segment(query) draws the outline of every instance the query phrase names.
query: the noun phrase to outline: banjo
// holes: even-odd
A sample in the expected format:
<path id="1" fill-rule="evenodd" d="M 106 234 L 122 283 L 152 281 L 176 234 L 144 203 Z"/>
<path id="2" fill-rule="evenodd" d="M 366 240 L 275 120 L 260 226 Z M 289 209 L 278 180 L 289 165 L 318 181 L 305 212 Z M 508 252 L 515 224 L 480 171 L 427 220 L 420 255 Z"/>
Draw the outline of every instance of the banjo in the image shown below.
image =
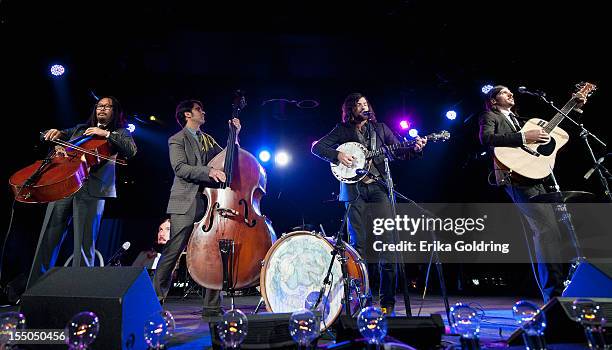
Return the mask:
<path id="1" fill-rule="evenodd" d="M 369 170 L 371 166 L 371 159 L 384 153 L 384 146 L 370 152 L 363 144 L 356 142 L 346 142 L 337 147 L 336 150 L 353 156 L 354 159 L 350 167 L 346 166 L 341 163 L 336 164 L 330 163 L 332 173 L 341 182 L 350 184 L 355 183 L 367 176 L 367 172 L 360 172 L 358 175 L 357 171 L 362 169 Z M 421 138 L 425 138 L 430 142 L 442 142 L 447 141 L 450 137 L 450 133 L 445 130 L 440 132 L 430 134 Z M 388 149 L 393 151 L 397 149 L 410 147 L 416 145 L 416 139 L 413 139 L 387 146 Z"/>

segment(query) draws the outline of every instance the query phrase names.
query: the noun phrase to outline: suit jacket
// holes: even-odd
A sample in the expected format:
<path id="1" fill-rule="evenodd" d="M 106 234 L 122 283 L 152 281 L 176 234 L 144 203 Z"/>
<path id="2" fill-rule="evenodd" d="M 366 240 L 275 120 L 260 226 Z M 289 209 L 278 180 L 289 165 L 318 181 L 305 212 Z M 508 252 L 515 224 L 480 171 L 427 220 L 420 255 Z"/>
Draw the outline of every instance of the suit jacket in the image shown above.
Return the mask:
<path id="1" fill-rule="evenodd" d="M 347 123 L 338 123 L 333 130 L 315 143 L 312 147 L 311 152 L 318 157 L 324 160 L 335 164 L 339 163 L 338 157 L 339 152 L 335 148 L 341 144 L 348 142 L 360 142 L 355 125 Z M 384 144 L 389 145 L 399 143 L 398 139 L 385 123 L 375 123 L 374 127 L 376 131 L 376 148 L 380 148 Z M 339 200 L 342 201 L 350 201 L 357 197 L 357 184 L 348 184 L 341 182 Z M 384 166 L 384 154 L 374 158 L 372 163 L 383 177 L 387 177 Z M 410 149 L 400 149 L 395 152 L 394 156 L 400 159 L 404 159 L 411 158 L 415 153 Z M 366 145 L 369 150 L 370 145 Z"/>
<path id="2" fill-rule="evenodd" d="M 167 214 L 185 214 L 193 203 L 201 185 L 211 185 L 215 182 L 208 176 L 211 168 L 206 165 L 212 158 L 223 150 L 216 142 L 212 142 L 214 146 L 205 152 L 200 151 L 200 147 L 197 141 L 186 127 L 168 139 L 170 162 L 175 175 L 167 208 Z M 206 137 L 212 140 L 210 136 L 205 134 Z"/>
<path id="3" fill-rule="evenodd" d="M 523 142 L 521 133 L 515 130 L 510 122 L 503 113 L 495 110 L 483 112 L 479 118 L 479 136 L 481 144 L 488 147 L 491 154 L 494 147 L 521 147 Z M 503 185 L 510 184 L 510 173 L 507 168 L 497 162 L 493 156 L 493 167 L 497 185 Z M 532 182 L 516 174 L 512 174 L 512 183 L 516 184 Z"/>
<path id="4" fill-rule="evenodd" d="M 115 175 L 115 163 L 110 161 L 103 160 L 102 162 L 90 168 L 89 175 L 87 180 L 84 185 L 91 196 L 103 198 L 112 198 L 116 197 Z M 112 131 L 107 141 L 112 145 L 113 153 L 112 159 L 116 159 L 117 155 L 123 158 L 129 159 L 136 155 L 137 149 L 130 132 L 125 127 Z M 90 125 L 84 124 L 79 124 L 72 128 L 61 130 L 62 134 L 61 139 L 65 141 L 72 140 L 81 136 Z"/>

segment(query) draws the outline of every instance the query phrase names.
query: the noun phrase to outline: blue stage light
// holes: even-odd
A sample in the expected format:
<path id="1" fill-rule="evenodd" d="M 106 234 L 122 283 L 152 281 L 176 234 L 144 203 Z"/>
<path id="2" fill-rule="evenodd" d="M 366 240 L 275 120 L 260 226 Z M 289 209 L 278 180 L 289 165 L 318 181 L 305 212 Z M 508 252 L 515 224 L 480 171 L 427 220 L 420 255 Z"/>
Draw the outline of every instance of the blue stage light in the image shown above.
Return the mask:
<path id="1" fill-rule="evenodd" d="M 259 152 L 259 156 L 258 156 L 261 161 L 265 163 L 266 162 L 267 162 L 271 159 L 271 155 L 269 151 L 265 150 L 263 150 Z"/>
<path id="2" fill-rule="evenodd" d="M 483 94 L 487 94 L 492 88 L 493 90 L 493 86 L 489 84 L 485 85 L 481 88 L 481 90 Z"/>
<path id="3" fill-rule="evenodd" d="M 50 69 L 50 73 L 54 76 L 60 76 L 64 74 L 65 73 L 65 69 L 62 65 L 56 64 L 54 65 L 52 65 Z"/>

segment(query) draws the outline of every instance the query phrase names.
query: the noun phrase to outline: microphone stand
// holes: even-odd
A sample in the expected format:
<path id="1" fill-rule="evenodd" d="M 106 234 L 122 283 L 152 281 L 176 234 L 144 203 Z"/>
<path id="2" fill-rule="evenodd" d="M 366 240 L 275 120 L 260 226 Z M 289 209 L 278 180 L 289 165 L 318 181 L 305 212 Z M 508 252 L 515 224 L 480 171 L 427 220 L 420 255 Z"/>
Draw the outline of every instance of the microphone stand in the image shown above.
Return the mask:
<path id="1" fill-rule="evenodd" d="M 608 146 L 596 136 L 586 129 L 583 124 L 575 121 L 564 112 L 556 107 L 553 101 L 546 98 L 546 94 L 542 92 L 535 94 L 542 99 L 546 103 L 550 105 L 555 111 L 563 116 L 581 129 L 580 136 L 583 140 L 589 152 L 589 154 L 594 164 L 594 169 L 596 169 L 609 201 L 612 202 L 612 195 L 610 192 L 607 181 L 603 174 L 602 169 L 607 173 L 607 169 L 600 164 L 599 164 L 589 143 L 588 136 L 591 136 L 596 141 L 605 147 Z M 576 253 L 576 257 L 572 262 L 567 278 L 564 284 L 566 288 L 569 286 L 574 274 L 578 267 L 582 262 L 586 261 L 586 257 L 582 256 L 582 252 L 571 218 L 564 201 L 564 202 L 556 206 L 563 215 L 562 219 L 567 226 L 571 241 Z M 560 189 L 551 168 L 551 176 L 554 183 L 556 192 L 560 192 Z"/>
<path id="2" fill-rule="evenodd" d="M 583 124 L 575 121 L 562 111 L 555 106 L 553 101 L 546 98 L 546 94 L 542 93 L 538 93 L 537 96 L 541 98 L 545 103 L 549 104 L 552 108 L 581 129 L 579 134 L 586 146 L 590 157 L 594 165 L 594 169 L 596 169 L 600 180 L 604 189 L 604 193 L 610 202 L 612 202 L 612 194 L 609 188 L 606 176 L 604 176 L 604 173 L 610 177 L 609 171 L 602 165 L 598 163 L 588 139 L 590 135 L 593 139 L 604 147 L 608 146 L 595 135 L 585 128 Z"/>
<path id="3" fill-rule="evenodd" d="M 375 125 L 372 125 L 377 137 L 382 141 L 383 148 L 385 155 L 384 161 L 386 174 L 387 174 L 386 183 L 379 180 L 376 181 L 386 187 L 391 204 L 393 218 L 397 218 L 396 201 L 396 192 L 394 188 L 391 171 L 389 165 L 389 160 L 392 159 L 392 153 L 376 129 Z M 442 265 L 437 252 L 434 251 L 439 281 L 445 307 L 448 323 L 452 324 L 450 316 L 450 307 L 447 294 L 444 278 Z M 402 285 L 404 294 L 404 299 L 406 306 L 406 312 L 407 316 L 412 316 L 408 293 L 408 282 L 404 270 L 404 263 L 397 263 L 397 256 L 394 255 L 399 271 L 398 271 L 403 281 Z M 421 207 L 415 202 L 403 195 L 400 197 L 410 202 L 426 214 L 433 216 L 428 211 Z M 399 239 L 397 231 L 393 229 L 393 235 L 394 243 L 398 243 Z M 434 231 L 431 231 L 432 239 L 436 241 L 436 236 Z"/>
<path id="4" fill-rule="evenodd" d="M 450 307 L 444 277 L 443 268 L 437 251 L 433 250 L 432 254 L 434 254 L 435 263 L 437 272 L 444 304 L 447 317 L 447 321 L 451 324 Z M 407 201 L 418 208 L 422 212 L 431 217 L 436 217 L 426 209 L 420 206 L 415 202 L 401 193 L 397 191 L 393 188 L 391 188 L 393 195 L 397 197 Z M 379 176 L 376 176 L 368 171 L 367 175 L 386 188 L 389 189 L 387 186 L 387 182 L 382 180 Z M 437 240 L 437 235 L 436 237 L 435 231 L 431 231 L 432 238 L 433 242 Z M 399 264 L 399 265 L 403 267 L 403 264 Z M 396 205 L 393 205 L 394 210 Z M 395 241 L 397 239 L 394 237 Z"/>

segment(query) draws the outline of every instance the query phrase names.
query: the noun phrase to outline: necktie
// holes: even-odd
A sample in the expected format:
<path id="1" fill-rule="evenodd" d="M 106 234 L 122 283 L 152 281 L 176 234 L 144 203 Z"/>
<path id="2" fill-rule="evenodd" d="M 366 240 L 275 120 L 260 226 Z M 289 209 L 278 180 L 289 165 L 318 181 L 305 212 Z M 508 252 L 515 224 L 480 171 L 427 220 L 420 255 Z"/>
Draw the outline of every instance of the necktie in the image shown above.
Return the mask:
<path id="1" fill-rule="evenodd" d="M 515 116 L 511 111 L 509 114 L 510 119 L 512 120 L 513 124 L 517 131 L 519 131 L 521 129 L 520 125 L 515 117 Z"/>
<path id="2" fill-rule="evenodd" d="M 205 147 L 205 143 L 203 134 L 198 130 L 196 133 L 196 134 L 199 144 L 201 152 Z"/>

